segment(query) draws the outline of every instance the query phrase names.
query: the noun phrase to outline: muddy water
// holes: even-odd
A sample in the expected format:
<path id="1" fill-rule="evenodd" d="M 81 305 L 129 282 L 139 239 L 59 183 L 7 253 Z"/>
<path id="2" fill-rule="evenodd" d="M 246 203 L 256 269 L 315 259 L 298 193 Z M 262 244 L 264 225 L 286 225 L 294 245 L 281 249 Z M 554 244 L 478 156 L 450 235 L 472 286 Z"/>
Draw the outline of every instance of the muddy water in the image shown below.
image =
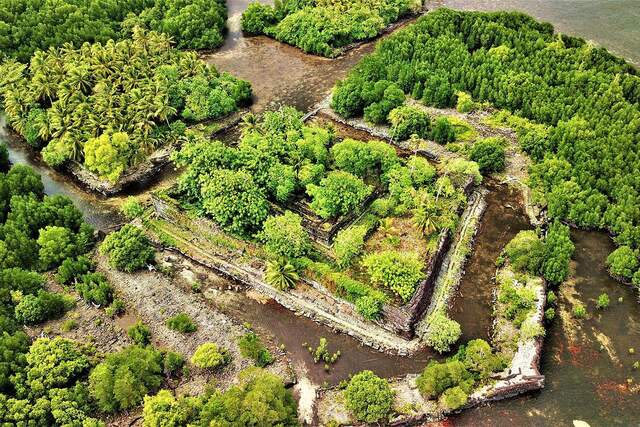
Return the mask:
<path id="1" fill-rule="evenodd" d="M 491 315 L 492 295 L 495 285 L 493 279 L 495 271 L 495 261 L 504 247 L 519 231 L 531 228 L 527 220 L 523 209 L 519 192 L 509 187 L 488 182 L 487 187 L 490 191 L 487 197 L 487 207 L 475 239 L 474 250 L 466 265 L 465 274 L 462 279 L 451 310 L 451 316 L 462 325 L 463 334 L 461 339 L 463 342 L 476 338 L 488 339 L 492 320 Z"/>
<path id="2" fill-rule="evenodd" d="M 570 425 L 573 420 L 584 420 L 592 426 L 637 426 L 640 422 L 640 398 L 639 393 L 640 371 L 633 369 L 633 363 L 640 360 L 640 313 L 636 295 L 630 288 L 615 281 L 608 276 L 604 263 L 608 253 L 614 249 L 611 239 L 603 233 L 573 231 L 573 239 L 576 246 L 574 273 L 575 279 L 561 287 L 559 303 L 561 314 L 549 329 L 541 362 L 542 371 L 546 376 L 546 387 L 541 392 L 522 398 L 497 403 L 492 406 L 470 410 L 451 420 L 455 426 Z M 589 314 L 588 319 L 576 320 L 569 315 L 572 306 L 578 302 L 584 304 Z M 602 293 L 607 293 L 612 301 L 607 310 L 597 310 L 595 300 Z M 628 353 L 630 348 L 635 350 L 635 354 Z"/>
<path id="3" fill-rule="evenodd" d="M 336 80 L 344 77 L 350 68 L 358 62 L 364 54 L 369 53 L 373 48 L 373 44 L 364 45 L 347 53 L 343 57 L 333 60 L 305 54 L 300 50 L 263 36 L 243 38 L 240 28 L 240 16 L 251 0 L 228 1 L 229 9 L 229 32 L 224 46 L 219 51 L 202 57 L 208 62 L 213 64 L 221 71 L 227 71 L 252 83 L 254 94 L 254 104 L 252 108 L 256 113 L 282 105 L 292 105 L 303 111 L 307 111 L 315 104 L 328 95 Z M 268 1 L 260 1 L 267 4 L 272 3 Z"/>

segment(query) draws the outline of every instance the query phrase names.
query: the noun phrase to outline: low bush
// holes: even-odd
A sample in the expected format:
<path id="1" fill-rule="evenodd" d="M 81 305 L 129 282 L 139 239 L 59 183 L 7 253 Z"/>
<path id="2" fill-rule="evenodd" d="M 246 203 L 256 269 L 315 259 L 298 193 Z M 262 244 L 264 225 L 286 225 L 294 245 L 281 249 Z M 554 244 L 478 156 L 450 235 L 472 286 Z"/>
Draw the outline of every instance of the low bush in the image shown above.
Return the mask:
<path id="1" fill-rule="evenodd" d="M 505 155 L 505 147 L 507 143 L 503 138 L 491 137 L 478 140 L 473 145 L 470 152 L 470 159 L 478 163 L 481 173 L 485 174 L 495 172 L 500 172 L 504 170 L 506 162 Z"/>
<path id="2" fill-rule="evenodd" d="M 357 420 L 368 423 L 385 423 L 392 411 L 395 394 L 389 385 L 388 381 L 377 376 L 371 371 L 365 370 L 353 376 L 350 380 L 344 392 L 345 403 L 348 410 L 354 415 Z"/>
<path id="3" fill-rule="evenodd" d="M 365 243 L 365 238 L 370 228 L 364 225 L 360 225 L 358 226 L 352 226 L 339 232 L 336 236 L 333 245 L 337 265 L 341 268 L 345 268 L 349 266 L 355 257 L 357 257 L 361 253 Z"/>
<path id="4" fill-rule="evenodd" d="M 450 121 L 445 117 L 440 116 L 436 119 L 431 132 L 431 139 L 438 143 L 443 145 L 456 140 L 456 137 L 454 128 Z"/>
<path id="5" fill-rule="evenodd" d="M 472 375 L 468 372 L 464 364 L 460 361 L 456 360 L 445 362 L 441 362 L 431 361 L 425 368 L 416 381 L 417 388 L 423 396 L 429 399 L 437 399 L 446 389 L 464 384 L 466 388 L 470 388 L 473 383 Z"/>
<path id="6" fill-rule="evenodd" d="M 259 336 L 253 332 L 249 332 L 238 339 L 238 346 L 242 356 L 252 359 L 258 367 L 264 367 L 274 362 L 274 358 L 262 342 Z"/>
<path id="7" fill-rule="evenodd" d="M 113 288 L 109 283 L 106 277 L 101 273 L 87 273 L 81 277 L 81 280 L 76 284 L 75 288 L 83 299 L 89 302 L 102 306 L 107 306 L 113 301 Z"/>
<path id="8" fill-rule="evenodd" d="M 587 311 L 585 307 L 581 304 L 576 304 L 573 308 L 572 312 L 574 317 L 580 319 L 586 317 L 587 313 Z"/>
<path id="9" fill-rule="evenodd" d="M 17 321 L 23 324 L 30 325 L 41 323 L 47 320 L 57 318 L 63 315 L 69 309 L 74 306 L 74 302 L 73 298 L 65 295 L 43 291 L 39 291 L 37 295 L 30 294 L 23 296 L 19 303 L 15 306 L 15 317 Z"/>
<path id="10" fill-rule="evenodd" d="M 179 313 L 172 317 L 168 318 L 165 322 L 166 326 L 173 330 L 183 333 L 192 333 L 197 330 L 197 326 L 189 316 L 188 314 L 184 313 Z"/>
<path id="11" fill-rule="evenodd" d="M 139 345 L 144 346 L 150 343 L 151 337 L 151 331 L 148 326 L 144 325 L 139 319 L 136 323 L 127 330 L 128 335 L 135 344 Z"/>
<path id="12" fill-rule="evenodd" d="M 306 189 L 308 195 L 312 198 L 311 207 L 320 217 L 327 219 L 344 215 L 355 210 L 359 209 L 363 201 L 370 195 L 373 190 L 371 186 L 365 184 L 363 180 L 347 172 L 341 171 L 332 171 L 326 177 L 322 179 L 319 185 L 309 184 Z"/>
<path id="13" fill-rule="evenodd" d="M 609 294 L 604 293 L 600 295 L 599 295 L 596 302 L 596 307 L 599 309 L 605 309 L 609 307 L 610 303 L 610 299 L 608 295 Z"/>
<path id="14" fill-rule="evenodd" d="M 412 135 L 416 135 L 420 138 L 425 139 L 429 137 L 431 129 L 431 118 L 425 111 L 417 107 L 409 106 L 404 105 L 396 108 L 389 113 L 388 120 L 391 125 L 391 134 L 394 139 L 401 141 L 409 139 Z"/>
<path id="15" fill-rule="evenodd" d="M 109 354 L 106 359 L 95 367 L 89 377 L 89 387 L 90 393 L 100 410 L 107 413 L 112 413 L 137 407 L 142 401 L 144 396 L 151 393 L 159 387 L 162 381 L 162 354 L 151 347 L 130 346 L 116 353 Z"/>
<path id="16" fill-rule="evenodd" d="M 138 218 L 142 216 L 144 212 L 144 208 L 140 203 L 135 197 L 128 197 L 125 201 L 121 207 L 121 212 L 129 219 L 133 219 Z"/>
<path id="17" fill-rule="evenodd" d="M 59 267 L 55 278 L 58 283 L 62 285 L 68 285 L 77 280 L 94 269 L 95 265 L 90 259 L 85 256 L 80 256 L 76 259 L 70 258 L 65 259 Z"/>
<path id="18" fill-rule="evenodd" d="M 220 347 L 214 343 L 206 343 L 199 346 L 196 350 L 191 359 L 191 363 L 196 366 L 203 369 L 214 369 L 218 367 L 226 365 L 230 362 L 231 358 L 226 349 Z"/>
<path id="19" fill-rule="evenodd" d="M 432 316 L 426 336 L 426 343 L 440 353 L 443 353 L 449 351 L 452 345 L 459 340 L 461 333 L 461 328 L 458 322 L 455 321 L 440 313 L 435 313 Z"/>
<path id="20" fill-rule="evenodd" d="M 132 272 L 141 269 L 154 260 L 154 250 L 149 241 L 139 228 L 129 224 L 127 224 L 119 230 L 108 235 L 100 247 L 100 253 L 108 256 L 110 265 L 119 270 L 127 272 Z"/>
<path id="21" fill-rule="evenodd" d="M 268 217 L 263 226 L 263 230 L 260 235 L 261 240 L 265 241 L 265 248 L 269 254 L 276 257 L 297 258 L 304 256 L 309 249 L 310 245 L 309 235 L 302 225 L 302 220 L 299 215 L 287 210 L 283 215 Z"/>
<path id="22" fill-rule="evenodd" d="M 417 284 L 425 276 L 422 270 L 423 266 L 416 253 L 403 253 L 392 251 L 385 251 L 369 255 L 363 260 L 362 264 L 366 268 L 372 283 L 382 286 L 392 291 L 399 296 L 404 303 L 408 302 L 414 294 Z"/>

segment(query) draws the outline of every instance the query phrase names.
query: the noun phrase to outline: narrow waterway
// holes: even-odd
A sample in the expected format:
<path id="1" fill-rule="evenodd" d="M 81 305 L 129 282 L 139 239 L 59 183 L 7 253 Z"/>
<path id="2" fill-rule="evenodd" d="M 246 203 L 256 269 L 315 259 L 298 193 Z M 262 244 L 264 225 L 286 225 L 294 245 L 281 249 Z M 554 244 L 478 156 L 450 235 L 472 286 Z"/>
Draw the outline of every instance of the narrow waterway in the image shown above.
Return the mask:
<path id="1" fill-rule="evenodd" d="M 542 360 L 542 372 L 547 376 L 547 387 L 538 393 L 465 412 L 449 420 L 456 425 L 483 426 L 539 425 L 570 425 L 572 420 L 579 419 L 589 422 L 591 426 L 639 425 L 640 409 L 638 390 L 639 370 L 633 370 L 633 363 L 640 360 L 640 309 L 633 291 L 609 278 L 603 262 L 614 246 L 606 234 L 576 231 L 573 236 L 576 247 L 574 280 L 564 286 L 559 293 L 559 315 L 549 328 Z M 259 112 L 280 105 L 291 105 L 306 111 L 326 96 L 337 80 L 373 48 L 373 44 L 365 45 L 334 61 L 303 54 L 300 50 L 263 37 L 244 38 L 239 28 L 240 16 L 249 0 L 229 0 L 229 32 L 224 46 L 217 52 L 205 55 L 205 59 L 219 68 L 251 81 L 255 95 L 254 111 Z M 314 382 L 334 383 L 361 369 L 371 369 L 385 376 L 395 376 L 420 370 L 433 355 L 427 351 L 409 359 L 385 355 L 359 345 L 357 341 L 295 315 L 274 303 L 262 304 L 240 297 L 237 304 L 228 307 L 229 311 L 263 331 L 268 331 L 289 350 L 294 363 L 304 364 Z M 440 0 L 432 5 L 488 10 L 519 9 L 551 22 L 560 30 L 591 39 L 640 64 L 640 0 L 599 1 L 589 0 L 526 1 L 522 0 Z M 453 317 L 463 325 L 463 340 L 489 336 L 494 260 L 506 242 L 520 230 L 529 227 L 519 204 L 519 197 L 503 187 L 493 187 L 472 255 L 453 307 Z M 66 194 L 84 212 L 88 221 L 98 228 L 106 228 L 120 221 L 112 202 L 87 193 L 61 174 L 51 171 L 28 148 L 11 138 L 0 116 L 0 139 L 9 145 L 11 162 L 31 165 L 41 175 L 48 194 Z M 321 364 L 315 365 L 302 343 L 316 345 L 320 337 L 328 338 L 331 350 L 342 350 L 342 358 L 326 373 Z M 590 316 L 577 322 L 569 314 L 577 300 L 586 305 Z M 611 300 L 611 308 L 600 311 L 595 308 L 595 300 L 601 292 L 607 292 Z"/>

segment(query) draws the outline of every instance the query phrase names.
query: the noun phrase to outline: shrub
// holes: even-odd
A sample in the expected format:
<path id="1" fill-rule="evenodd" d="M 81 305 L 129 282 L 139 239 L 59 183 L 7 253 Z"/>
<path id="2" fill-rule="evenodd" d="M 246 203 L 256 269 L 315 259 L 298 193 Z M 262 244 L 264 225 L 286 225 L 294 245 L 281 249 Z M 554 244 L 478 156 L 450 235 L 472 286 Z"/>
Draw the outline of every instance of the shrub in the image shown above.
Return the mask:
<path id="1" fill-rule="evenodd" d="M 37 324 L 50 319 L 57 318 L 63 315 L 68 309 L 72 307 L 74 303 L 72 298 L 61 294 L 51 293 L 44 291 L 39 291 L 37 296 L 31 295 L 24 296 L 15 308 L 15 316 L 17 321 L 23 324 Z"/>
<path id="2" fill-rule="evenodd" d="M 545 313 L 545 319 L 550 322 L 555 318 L 556 313 L 554 308 L 550 307 L 551 308 L 546 309 L 544 315 Z"/>
<path id="3" fill-rule="evenodd" d="M 528 272 L 532 274 L 539 274 L 540 269 L 544 258 L 544 243 L 538 237 L 534 230 L 525 230 L 520 232 L 505 246 L 504 253 L 508 258 L 513 269 L 520 272 Z"/>
<path id="4" fill-rule="evenodd" d="M 556 305 L 557 301 L 557 297 L 555 293 L 553 291 L 549 291 L 547 292 L 546 301 L 548 305 Z"/>
<path id="5" fill-rule="evenodd" d="M 470 159 L 478 163 L 480 170 L 483 174 L 503 171 L 505 167 L 505 151 L 504 146 L 508 143 L 502 138 L 491 137 L 478 140 L 472 146 L 470 154 Z"/>
<path id="6" fill-rule="evenodd" d="M 296 410 L 296 403 L 291 394 L 284 386 L 282 379 L 259 368 L 253 367 L 240 372 L 238 384 L 223 392 L 216 391 L 204 402 L 199 421 L 199 425 L 241 425 L 293 427 L 299 425 Z"/>
<path id="7" fill-rule="evenodd" d="M 449 389 L 445 390 L 441 397 L 441 401 L 443 402 L 444 406 L 450 410 L 455 410 L 463 406 L 467 402 L 468 398 L 468 394 L 460 387 L 454 387 Z"/>
<path id="8" fill-rule="evenodd" d="M 621 246 L 613 251 L 607 258 L 606 263 L 610 271 L 613 275 L 627 279 L 630 279 L 637 270 L 640 265 L 636 251 L 627 246 Z"/>
<path id="9" fill-rule="evenodd" d="M 91 171 L 96 173 L 101 179 L 105 179 L 112 183 L 116 183 L 131 163 L 131 154 L 133 151 L 132 142 L 126 132 L 116 132 L 112 134 L 104 133 L 96 138 L 89 139 L 84 146 L 84 152 L 85 166 Z"/>
<path id="10" fill-rule="evenodd" d="M 83 299 L 89 302 L 102 306 L 107 306 L 113 299 L 113 288 L 102 273 L 89 273 L 82 276 L 81 281 L 76 284 L 75 288 Z"/>
<path id="11" fill-rule="evenodd" d="M 144 396 L 144 405 L 142 414 L 144 419 L 143 424 L 144 427 L 174 427 L 191 425 L 198 416 L 201 404 L 199 398 L 189 397 L 183 397 L 176 399 L 169 390 L 161 390 L 154 396 Z"/>
<path id="12" fill-rule="evenodd" d="M 80 256 L 75 259 L 69 258 L 65 259 L 58 268 L 56 278 L 55 276 L 57 282 L 62 285 L 67 285 L 94 269 L 94 265 L 92 261 L 85 256 Z"/>
<path id="13" fill-rule="evenodd" d="M 450 121 L 445 117 L 441 116 L 436 119 L 431 132 L 431 139 L 440 144 L 446 144 L 450 142 L 454 142 L 456 138 L 454 128 Z"/>
<path id="14" fill-rule="evenodd" d="M 386 122 L 390 112 L 397 107 L 401 106 L 405 100 L 405 95 L 401 88 L 400 88 L 395 84 L 391 84 L 384 90 L 382 98 L 379 101 L 375 102 L 364 108 L 364 118 L 368 121 L 375 124 L 381 124 Z"/>
<path id="15" fill-rule="evenodd" d="M 204 209 L 219 225 L 228 231 L 240 235 L 246 235 L 254 233 L 260 229 L 268 214 L 268 208 L 267 201 L 263 193 L 255 183 L 252 176 L 246 172 L 221 169 L 213 172 L 210 178 L 202 189 L 202 196 Z"/>
<path id="16" fill-rule="evenodd" d="M 130 346 L 116 353 L 109 354 L 106 359 L 95 367 L 89 377 L 89 388 L 91 395 L 95 400 L 98 408 L 103 412 L 112 413 L 136 407 L 142 402 L 144 396 L 150 393 L 159 387 L 162 381 L 162 354 L 150 347 Z"/>
<path id="17" fill-rule="evenodd" d="M 266 28 L 276 23 L 277 20 L 274 9 L 270 6 L 261 4 L 257 2 L 252 2 L 243 13 L 241 19 L 241 26 L 243 31 L 248 34 L 253 35 L 263 34 Z"/>
<path id="18" fill-rule="evenodd" d="M 464 184 L 468 177 L 472 177 L 475 184 L 480 184 L 482 181 L 482 176 L 477 163 L 460 158 L 456 158 L 446 162 L 444 166 L 450 180 L 458 185 Z M 446 178 L 446 176 L 438 179 L 437 183 Z"/>
<path id="19" fill-rule="evenodd" d="M 366 268 L 372 282 L 385 287 L 397 294 L 401 299 L 405 303 L 409 301 L 413 295 L 417 284 L 425 276 L 422 270 L 423 266 L 416 253 L 403 253 L 392 251 L 385 251 L 367 256 L 362 263 Z"/>
<path id="20" fill-rule="evenodd" d="M 122 313 L 125 311 L 125 306 L 123 301 L 119 299 L 114 299 L 110 305 L 110 306 L 105 309 L 105 312 L 108 316 L 113 317 Z"/>
<path id="21" fill-rule="evenodd" d="M 62 261 L 77 254 L 78 250 L 74 236 L 70 229 L 64 227 L 54 226 L 46 226 L 44 229 L 40 229 L 37 241 L 39 248 L 39 261 L 43 269 L 46 270 L 59 265 Z"/>
<path id="22" fill-rule="evenodd" d="M 34 341 L 26 355 L 27 365 L 25 369 L 25 385 L 33 396 L 41 396 L 52 389 L 69 387 L 85 375 L 91 366 L 90 354 L 91 349 L 76 342 L 59 337 L 51 339 L 47 338 L 40 338 Z"/>
<path id="23" fill-rule="evenodd" d="M 108 235 L 100 247 L 100 253 L 108 256 L 110 265 L 120 270 L 128 272 L 132 272 L 142 268 L 154 260 L 154 251 L 149 241 L 139 228 L 129 224 L 127 224 L 119 230 Z"/>
<path id="24" fill-rule="evenodd" d="M 573 308 L 573 316 L 579 319 L 586 317 L 587 313 L 586 308 L 581 304 L 576 304 Z"/>
<path id="25" fill-rule="evenodd" d="M 238 339 L 238 346 L 242 356 L 252 359 L 258 367 L 264 367 L 274 362 L 274 358 L 264 345 L 259 337 L 253 332 L 249 332 Z"/>
<path id="26" fill-rule="evenodd" d="M 409 139 L 412 135 L 416 135 L 420 138 L 424 139 L 429 138 L 431 122 L 430 116 L 426 112 L 419 108 L 411 106 L 401 106 L 391 111 L 388 118 L 391 125 L 391 134 L 393 138 L 401 141 Z"/>
<path id="27" fill-rule="evenodd" d="M 294 265 L 293 265 L 284 259 L 280 259 L 276 260 L 272 260 L 267 262 L 265 274 L 265 281 L 270 285 L 280 290 L 285 290 L 294 288 L 299 279 L 299 276 Z"/>
<path id="28" fill-rule="evenodd" d="M 451 345 L 458 341 L 461 335 L 461 326 L 454 320 L 450 319 L 444 315 L 439 313 L 432 314 L 432 316 L 426 336 L 426 343 L 440 353 L 446 352 L 450 350 Z"/>
<path id="29" fill-rule="evenodd" d="M 604 309 L 608 308 L 610 304 L 610 300 L 608 294 L 604 293 L 600 295 L 599 295 L 597 299 L 596 306 L 599 309 Z"/>
<path id="30" fill-rule="evenodd" d="M 213 369 L 228 364 L 231 359 L 226 349 L 220 348 L 214 343 L 206 343 L 199 346 L 196 350 L 191 359 L 191 363 L 200 368 L 207 369 Z"/>
<path id="31" fill-rule="evenodd" d="M 463 113 L 467 113 L 475 110 L 477 106 L 469 94 L 461 91 L 456 93 L 457 99 L 456 107 L 457 111 Z"/>
<path id="32" fill-rule="evenodd" d="M 184 357 L 180 353 L 169 351 L 164 354 L 163 363 L 163 371 L 166 376 L 171 377 L 175 376 L 184 367 L 185 361 Z"/>
<path id="33" fill-rule="evenodd" d="M 138 218 L 142 216 L 144 212 L 144 208 L 140 203 L 135 197 L 128 197 L 123 204 L 121 208 L 121 212 L 129 219 L 133 219 Z"/>
<path id="34" fill-rule="evenodd" d="M 337 263 L 340 268 L 345 268 L 349 266 L 354 258 L 361 253 L 365 243 L 364 240 L 369 228 L 365 225 L 360 225 L 358 226 L 352 226 L 339 232 L 334 240 L 333 247 Z"/>
<path id="35" fill-rule="evenodd" d="M 450 361 L 442 362 L 431 361 L 425 368 L 416 381 L 417 388 L 423 396 L 429 399 L 433 399 L 439 397 L 446 389 L 464 384 L 466 388 L 474 383 L 471 375 L 467 370 L 462 362 L 457 360 Z"/>
<path id="36" fill-rule="evenodd" d="M 494 355 L 490 346 L 487 342 L 481 339 L 476 339 L 468 342 L 465 349 L 465 356 L 463 362 L 465 366 L 468 370 L 477 374 L 480 379 L 485 379 L 489 377 L 492 372 L 502 369 L 502 363 L 498 356 Z"/>
<path id="37" fill-rule="evenodd" d="M 148 326 L 144 325 L 139 319 L 135 324 L 128 329 L 127 334 L 135 344 L 139 345 L 144 346 L 150 343 L 151 337 L 151 331 Z"/>
<path id="38" fill-rule="evenodd" d="M 184 313 L 179 313 L 172 317 L 166 319 L 165 324 L 169 329 L 183 333 L 192 333 L 197 330 L 197 326 L 189 316 L 188 314 Z"/>
<path id="39" fill-rule="evenodd" d="M 393 407 L 394 397 L 394 393 L 386 380 L 377 376 L 371 371 L 365 370 L 353 376 L 349 382 L 344 392 L 345 401 L 347 409 L 360 421 L 370 423 L 383 423 L 388 419 Z"/>
<path id="40" fill-rule="evenodd" d="M 265 242 L 265 248 L 269 254 L 276 257 L 297 258 L 304 256 L 307 252 L 310 246 L 309 237 L 307 232 L 302 225 L 302 220 L 300 216 L 287 210 L 283 215 L 277 216 L 270 216 L 264 223 L 264 228 L 260 235 L 261 239 Z"/>
<path id="41" fill-rule="evenodd" d="M 411 156 L 407 162 L 407 167 L 410 173 L 412 183 L 417 189 L 433 182 L 437 174 L 435 167 L 430 164 L 425 158 L 418 156 Z"/>
<path id="42" fill-rule="evenodd" d="M 326 219 L 343 215 L 355 210 L 359 209 L 362 203 L 372 192 L 372 187 L 367 185 L 359 178 L 347 172 L 341 171 L 332 171 L 326 177 L 322 179 L 319 185 L 311 184 L 307 186 L 307 193 L 312 197 L 311 208 L 321 217 Z"/>

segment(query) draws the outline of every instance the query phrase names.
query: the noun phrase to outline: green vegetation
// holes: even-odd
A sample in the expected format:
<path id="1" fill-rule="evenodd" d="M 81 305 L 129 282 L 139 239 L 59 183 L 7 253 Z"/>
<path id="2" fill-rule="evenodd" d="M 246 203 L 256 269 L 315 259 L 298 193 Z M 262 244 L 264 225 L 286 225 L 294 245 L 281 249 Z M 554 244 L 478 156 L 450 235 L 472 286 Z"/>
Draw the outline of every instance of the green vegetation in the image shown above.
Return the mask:
<path id="1" fill-rule="evenodd" d="M 194 333 L 197 329 L 197 325 L 193 321 L 188 314 L 184 313 L 179 313 L 169 318 L 165 321 L 166 326 L 175 331 L 183 333 Z"/>
<path id="2" fill-rule="evenodd" d="M 197 348 L 191 359 L 191 363 L 196 366 L 203 369 L 214 369 L 228 364 L 231 358 L 226 349 L 220 347 L 214 343 L 204 343 Z"/>
<path id="3" fill-rule="evenodd" d="M 181 52 L 171 47 L 166 35 L 135 29 L 131 38 L 116 42 L 86 44 L 77 49 L 67 48 L 36 52 L 28 66 L 9 59 L 0 66 L 0 99 L 10 125 L 36 148 L 43 148 L 42 155 L 47 164 L 57 167 L 69 162 L 79 162 L 103 179 L 115 183 L 130 166 L 140 163 L 152 152 L 162 145 L 169 144 L 184 138 L 186 125 L 179 120 L 198 121 L 223 117 L 251 100 L 250 85 L 225 73 L 221 74 L 200 60 L 194 52 Z"/>
<path id="4" fill-rule="evenodd" d="M 149 344 L 151 339 L 151 331 L 147 325 L 143 324 L 139 319 L 136 323 L 127 330 L 128 335 L 135 344 L 142 346 Z"/>
<path id="5" fill-rule="evenodd" d="M 584 305 L 580 304 L 576 304 L 573 308 L 572 312 L 574 317 L 580 319 L 586 317 L 587 313 L 587 311 Z"/>
<path id="6" fill-rule="evenodd" d="M 610 303 L 610 299 L 608 295 L 609 294 L 604 293 L 600 295 L 599 295 L 596 302 L 596 307 L 599 309 L 605 309 L 609 307 Z"/>
<path id="7" fill-rule="evenodd" d="M 308 252 L 310 243 L 308 234 L 301 224 L 302 220 L 300 216 L 287 210 L 283 215 L 269 217 L 264 223 L 264 227 L 261 235 L 262 239 L 265 243 L 265 249 L 271 255 L 276 257 L 295 258 L 299 258 L 303 256 Z"/>
<path id="8" fill-rule="evenodd" d="M 140 203 L 135 197 L 128 197 L 123 204 L 121 208 L 121 212 L 129 219 L 134 220 L 132 219 L 138 218 L 142 216 L 144 212 L 144 208 Z"/>
<path id="9" fill-rule="evenodd" d="M 168 390 L 162 390 L 155 396 L 146 396 L 143 413 L 145 426 L 186 425 L 246 425 L 267 426 L 276 425 L 286 427 L 298 426 L 295 401 L 289 391 L 285 389 L 283 382 L 280 378 L 259 368 L 248 368 L 240 374 L 239 383 L 226 391 L 214 390 L 199 397 L 185 397 L 175 398 Z"/>
<path id="10" fill-rule="evenodd" d="M 615 235 L 616 243 L 636 249 L 640 246 L 640 213 L 636 210 L 639 184 L 635 182 L 633 171 L 638 159 L 637 124 L 640 117 L 638 105 L 640 81 L 633 66 L 584 40 L 554 33 L 551 24 L 538 22 L 520 13 L 496 13 L 462 12 L 440 9 L 380 42 L 374 53 L 363 59 L 337 87 L 333 97 L 333 107 L 340 114 L 347 117 L 363 115 L 368 107 L 374 104 L 368 94 L 381 82 L 397 85 L 407 94 L 429 105 L 453 107 L 457 91 L 464 91 L 480 102 L 484 102 L 528 120 L 508 119 L 515 127 L 522 147 L 534 160 L 529 177 L 538 202 L 548 205 L 548 212 L 552 219 L 567 220 L 585 228 L 607 228 Z M 561 281 L 564 271 L 546 271 L 545 277 L 555 283 Z M 379 70 L 394 70 L 384 74 Z"/>
<path id="11" fill-rule="evenodd" d="M 302 49 L 306 52 L 331 57 L 339 55 L 344 47 L 355 42 L 372 38 L 381 33 L 385 27 L 406 15 L 419 10 L 422 5 L 421 0 L 377 0 L 373 1 L 355 0 L 283 0 L 272 7 L 255 2 L 251 4 L 243 14 L 241 22 L 243 30 L 251 35 L 264 34 Z"/>
<path id="12" fill-rule="evenodd" d="M 388 120 L 391 126 L 391 134 L 393 138 L 401 141 L 408 140 L 413 134 L 424 139 L 428 138 L 431 134 L 431 118 L 426 112 L 417 107 L 403 105 L 392 110 L 388 116 Z"/>
<path id="13" fill-rule="evenodd" d="M 408 302 L 413 294 L 416 286 L 424 277 L 422 270 L 422 264 L 415 253 L 403 253 L 392 251 L 387 251 L 369 255 L 363 260 L 363 264 L 367 269 L 372 282 L 389 289 L 399 296 L 404 303 Z"/>
<path id="14" fill-rule="evenodd" d="M 249 332 L 238 339 L 238 345 L 241 355 L 254 361 L 255 365 L 262 368 L 274 362 L 274 357 L 264 345 L 258 335 L 253 332 Z"/>
<path id="15" fill-rule="evenodd" d="M 428 332 L 425 337 L 426 343 L 440 353 L 443 353 L 449 351 L 452 345 L 458 341 L 462 333 L 461 328 L 459 323 L 449 318 L 445 315 L 440 313 L 436 313 L 431 316 L 429 326 Z"/>
<path id="16" fill-rule="evenodd" d="M 505 151 L 504 149 L 508 142 L 502 138 L 492 137 L 478 140 L 473 145 L 469 156 L 471 160 L 477 162 L 482 174 L 503 171 L 505 167 Z"/>
<path id="17" fill-rule="evenodd" d="M 280 290 L 292 289 L 299 281 L 310 279 L 324 286 L 330 291 L 354 304 L 356 311 L 369 320 L 379 319 L 385 302 L 407 304 L 424 275 L 423 269 L 436 246 L 441 233 L 456 229 L 459 211 L 467 200 L 461 188 L 471 177 L 477 183 L 482 179 L 477 163 L 464 160 L 447 162 L 443 167 L 445 176 L 438 177 L 435 167 L 420 156 L 400 157 L 393 145 L 380 141 L 362 141 L 337 137 L 331 127 L 304 123 L 300 112 L 286 107 L 265 114 L 259 119 L 251 115 L 242 120 L 239 144 L 226 144 L 193 135 L 172 158 L 176 166 L 185 169 L 172 193 L 185 210 L 212 218 L 226 233 L 232 233 L 248 257 L 258 258 L 265 266 L 264 281 Z M 354 216 L 357 222 L 342 230 L 342 223 Z M 335 234 L 332 246 L 327 245 Z"/>
<path id="18" fill-rule="evenodd" d="M 91 395 L 95 400 L 99 409 L 107 413 L 112 413 L 136 407 L 143 401 L 143 397 L 158 388 L 162 381 L 162 354 L 151 347 L 130 346 L 117 353 L 109 354 L 104 361 L 97 365 L 89 376 L 89 388 Z"/>
<path id="19" fill-rule="evenodd" d="M 383 423 L 387 421 L 392 412 L 395 392 L 391 389 L 387 380 L 377 376 L 371 371 L 366 370 L 358 373 L 351 378 L 344 392 L 345 403 L 347 408 L 355 417 L 359 421 L 370 423 Z"/>
<path id="20" fill-rule="evenodd" d="M 293 289 L 300 278 L 294 266 L 286 260 L 281 258 L 281 259 L 269 261 L 267 263 L 265 274 L 265 281 L 272 286 L 280 290 Z"/>
<path id="21" fill-rule="evenodd" d="M 146 236 L 142 233 L 141 229 L 130 224 L 127 224 L 119 230 L 108 235 L 100 246 L 100 253 L 104 255 L 108 256 L 110 265 L 122 271 L 131 272 L 141 269 L 153 261 L 155 252 Z"/>
<path id="22" fill-rule="evenodd" d="M 455 410 L 467 403 L 468 397 L 476 385 L 481 385 L 487 382 L 493 373 L 503 370 L 505 366 L 500 356 L 494 353 L 487 342 L 478 338 L 468 342 L 466 346 L 460 346 L 456 354 L 444 362 L 431 361 L 416 380 L 417 388 L 426 399 L 438 399 L 441 405 L 450 410 Z"/>
<path id="23" fill-rule="evenodd" d="M 20 298 L 15 308 L 15 318 L 20 324 L 31 325 L 41 323 L 49 319 L 57 318 L 63 315 L 66 311 L 74 306 L 73 299 L 60 294 L 45 292 L 47 291 L 39 291 L 37 295 L 30 294 Z"/>
<path id="24" fill-rule="evenodd" d="M 166 33 L 181 48 L 201 49 L 218 47 L 223 41 L 222 33 L 227 19 L 225 2 L 221 0 L 209 1 L 154 0 L 128 1 L 117 0 L 99 1 L 62 0 L 54 3 L 43 2 L 37 0 L 9 1 L 3 2 L 3 14 L 0 18 L 0 50 L 10 56 L 26 62 L 38 50 L 44 50 L 70 43 L 79 46 L 86 42 L 105 42 L 128 35 L 135 25 Z"/>
<path id="25" fill-rule="evenodd" d="M 333 353 L 330 352 L 328 348 L 328 341 L 325 337 L 321 337 L 318 345 L 315 349 L 311 346 L 306 347 L 313 357 L 315 363 L 321 362 L 325 362 L 326 366 L 330 364 L 334 364 L 341 355 L 341 353 L 339 350 Z"/>

